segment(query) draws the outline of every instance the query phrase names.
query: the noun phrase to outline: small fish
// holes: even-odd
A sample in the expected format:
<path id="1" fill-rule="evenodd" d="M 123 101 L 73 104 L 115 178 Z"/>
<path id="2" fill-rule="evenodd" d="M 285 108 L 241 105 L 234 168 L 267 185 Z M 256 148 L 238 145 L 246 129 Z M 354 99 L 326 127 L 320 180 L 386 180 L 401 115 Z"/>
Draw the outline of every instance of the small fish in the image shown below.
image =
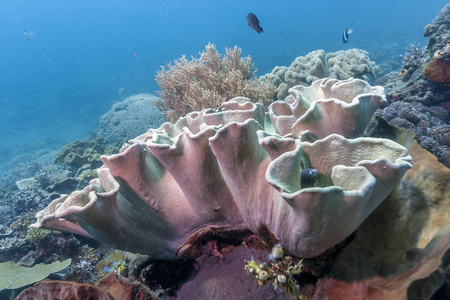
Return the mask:
<path id="1" fill-rule="evenodd" d="M 34 37 L 35 37 L 35 33 L 33 32 L 29 29 L 25 30 L 24 29 L 23 36 L 25 40 L 29 40 Z"/>
<path id="2" fill-rule="evenodd" d="M 344 43 L 347 43 L 348 41 L 349 35 L 353 32 L 352 29 L 348 29 L 344 31 L 343 34 L 342 38 Z"/>
<path id="3" fill-rule="evenodd" d="M 105 266 L 103 269 L 104 271 L 109 273 L 113 271 L 112 270 L 110 267 Z"/>
<path id="4" fill-rule="evenodd" d="M 300 182 L 301 188 L 307 188 L 314 187 L 316 184 L 316 180 L 318 175 L 318 171 L 316 169 L 306 168 L 307 169 L 303 169 L 300 174 Z"/>
<path id="5" fill-rule="evenodd" d="M 122 95 L 122 94 L 126 93 L 126 89 L 124 88 L 119 88 L 118 93 Z"/>
<path id="6" fill-rule="evenodd" d="M 409 77 L 407 78 L 411 77 L 408 75 L 410 75 L 407 69 L 402 69 L 399 73 L 398 75 L 402 77 Z"/>
<path id="7" fill-rule="evenodd" d="M 257 16 L 252 13 L 249 13 L 247 17 L 246 16 L 246 20 L 250 28 L 254 30 L 258 33 L 264 32 L 262 27 L 260 27 L 259 21 L 257 17 Z"/>
<path id="8" fill-rule="evenodd" d="M 137 61 L 138 59 L 139 61 L 140 55 L 136 50 L 130 49 L 129 50 L 133 53 L 133 55 Z"/>
<path id="9" fill-rule="evenodd" d="M 435 52 L 434 57 L 435 58 L 440 59 L 445 61 L 449 61 L 450 59 L 450 43 L 443 48 L 442 49 Z"/>

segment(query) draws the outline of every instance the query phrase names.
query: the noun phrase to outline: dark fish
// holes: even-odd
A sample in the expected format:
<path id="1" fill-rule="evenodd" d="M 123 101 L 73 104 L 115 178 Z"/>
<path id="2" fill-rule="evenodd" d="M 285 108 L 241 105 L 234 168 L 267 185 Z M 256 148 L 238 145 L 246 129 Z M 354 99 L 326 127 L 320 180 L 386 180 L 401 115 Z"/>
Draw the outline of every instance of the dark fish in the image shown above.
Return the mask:
<path id="1" fill-rule="evenodd" d="M 342 39 L 343 37 L 343 42 L 346 43 L 348 42 L 348 38 L 351 33 L 352 33 L 352 29 L 348 29 L 344 31 L 343 34 Z"/>
<path id="2" fill-rule="evenodd" d="M 316 183 L 317 175 L 318 177 L 318 172 L 316 169 L 306 168 L 307 169 L 303 169 L 300 174 L 300 180 L 301 188 L 305 188 L 314 187 Z"/>
<path id="3" fill-rule="evenodd" d="M 257 17 L 257 16 L 252 13 L 249 13 L 247 17 L 246 16 L 246 20 L 250 28 L 254 30 L 259 33 L 263 32 L 263 28 L 261 27 L 260 26 L 259 21 Z"/>
<path id="4" fill-rule="evenodd" d="M 35 33 L 28 29 L 26 30 L 24 30 L 23 35 L 23 36 L 25 40 L 29 40 L 34 37 L 35 37 Z"/>

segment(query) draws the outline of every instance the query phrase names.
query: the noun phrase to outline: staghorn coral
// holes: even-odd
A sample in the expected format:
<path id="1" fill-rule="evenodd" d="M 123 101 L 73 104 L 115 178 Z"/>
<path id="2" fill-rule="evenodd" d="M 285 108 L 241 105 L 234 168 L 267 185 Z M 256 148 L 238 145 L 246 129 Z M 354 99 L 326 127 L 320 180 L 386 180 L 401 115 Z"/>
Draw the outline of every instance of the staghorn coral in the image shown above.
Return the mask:
<path id="1" fill-rule="evenodd" d="M 403 77 L 403 79 L 409 79 L 413 73 L 423 65 L 424 56 L 425 52 L 425 48 L 421 48 L 420 45 L 416 46 L 412 44 L 406 50 L 405 55 L 401 55 L 403 65 L 403 69 L 400 71 L 399 75 Z"/>
<path id="2" fill-rule="evenodd" d="M 241 97 L 224 103 L 220 112 L 209 109 L 188 114 L 175 124 L 167 123 L 132 140 L 117 155 L 100 157 L 105 165 L 97 171 L 98 175 L 85 189 L 53 201 L 47 208 L 37 214 L 37 222 L 32 227 L 69 231 L 100 240 L 121 249 L 140 252 L 162 257 L 173 257 L 175 253 L 189 256 L 189 251 L 205 234 L 251 230 L 269 242 L 280 241 L 293 254 L 302 257 L 309 257 L 319 254 L 347 237 L 382 201 L 410 166 L 405 148 L 389 140 L 365 138 L 350 140 L 335 134 L 314 143 L 302 142 L 293 138 L 281 136 L 275 133 L 262 105 Z M 300 172 L 306 168 L 315 168 L 319 172 L 318 187 L 302 188 L 299 181 Z M 345 84 L 340 86 L 351 94 L 352 85 Z"/>
<path id="3" fill-rule="evenodd" d="M 375 78 L 380 69 L 370 59 L 366 51 L 358 49 L 345 50 L 327 54 L 322 50 L 313 51 L 304 56 L 297 57 L 289 67 L 282 67 L 278 66 L 274 68 L 272 72 L 260 77 L 261 81 L 270 81 L 275 87 L 276 92 L 273 97 L 273 100 L 282 100 L 289 95 L 288 89 L 298 85 L 308 85 L 316 80 L 328 77 L 344 80 L 352 77 L 367 80 L 367 73 Z"/>
<path id="4" fill-rule="evenodd" d="M 216 50 L 215 44 L 207 44 L 205 52 L 200 53 L 200 59 L 192 57 L 191 61 L 187 60 L 185 56 L 174 62 L 167 65 L 167 70 L 163 67 L 155 78 L 161 91 L 157 92 L 162 99 L 154 102 L 161 111 L 168 111 L 166 116 L 169 121 L 174 122 L 180 117 L 190 112 L 197 111 L 207 108 L 217 109 L 224 102 L 238 96 L 244 96 L 267 105 L 274 92 L 271 82 L 261 82 L 256 78 L 251 78 L 254 74 L 251 57 L 241 58 L 242 49 L 235 47 L 231 49 L 226 48 L 226 56 L 222 57 Z"/>

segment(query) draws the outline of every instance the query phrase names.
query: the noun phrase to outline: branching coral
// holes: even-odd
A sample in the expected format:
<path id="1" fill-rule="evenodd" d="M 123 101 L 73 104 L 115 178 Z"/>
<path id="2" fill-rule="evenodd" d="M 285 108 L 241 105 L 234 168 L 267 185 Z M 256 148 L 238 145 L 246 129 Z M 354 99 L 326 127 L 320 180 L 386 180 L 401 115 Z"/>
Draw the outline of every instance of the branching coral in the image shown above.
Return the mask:
<path id="1" fill-rule="evenodd" d="M 163 67 L 156 77 L 156 81 L 162 90 L 158 93 L 163 100 L 156 101 L 155 105 L 161 110 L 167 110 L 167 119 L 172 122 L 190 112 L 199 111 L 205 108 L 218 109 L 222 103 L 235 97 L 242 96 L 261 102 L 266 105 L 274 93 L 274 89 L 270 82 L 261 82 L 254 76 L 253 65 L 250 57 L 241 58 L 241 48 L 226 49 L 226 56 L 222 57 L 216 50 L 215 44 L 207 44 L 205 52 L 201 53 L 199 59 L 192 57 L 192 61 L 188 61 L 185 56 L 174 62 L 167 65 L 167 70 Z"/>

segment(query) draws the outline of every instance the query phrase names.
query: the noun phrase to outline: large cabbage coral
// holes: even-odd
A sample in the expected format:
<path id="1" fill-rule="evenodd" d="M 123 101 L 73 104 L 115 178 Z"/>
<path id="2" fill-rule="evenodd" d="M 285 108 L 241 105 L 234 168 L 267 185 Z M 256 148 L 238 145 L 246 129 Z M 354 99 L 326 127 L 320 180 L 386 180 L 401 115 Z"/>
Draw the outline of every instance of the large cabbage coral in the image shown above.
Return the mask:
<path id="1" fill-rule="evenodd" d="M 45 209 L 37 214 L 38 220 L 34 227 L 68 231 L 97 239 L 121 249 L 164 257 L 188 253 L 191 246 L 205 234 L 242 231 L 248 228 L 269 242 L 281 242 L 290 253 L 302 257 L 311 257 L 319 254 L 347 237 L 384 199 L 395 186 L 409 167 L 410 158 L 405 148 L 389 140 L 369 138 L 348 139 L 331 131 L 329 136 L 313 143 L 303 142 L 292 135 L 282 136 L 276 133 L 262 104 L 251 102 L 248 98 L 239 97 L 224 103 L 219 111 L 208 109 L 191 113 L 179 119 L 175 124 L 167 123 L 132 140 L 116 155 L 100 157 L 105 165 L 97 171 L 99 177 L 83 190 L 55 200 Z M 318 169 L 317 187 L 300 186 L 300 173 L 307 168 Z M 341 85 L 334 81 L 329 81 L 347 90 L 352 88 L 352 82 Z M 360 82 L 354 81 L 353 89 L 361 89 Z"/>
<path id="2" fill-rule="evenodd" d="M 178 118 L 194 111 L 199 111 L 205 108 L 218 109 L 222 103 L 235 97 L 242 96 L 267 104 L 274 92 L 274 88 L 270 82 L 261 82 L 254 76 L 253 65 L 250 56 L 241 59 L 242 49 L 235 47 L 231 49 L 226 48 L 226 56 L 221 56 L 216 50 L 215 44 L 207 44 L 205 52 L 201 53 L 199 59 L 193 57 L 190 62 L 184 56 L 172 64 L 167 64 L 168 70 L 163 67 L 155 78 L 161 90 L 159 94 L 162 99 L 154 104 L 161 110 L 167 110 L 167 119 L 174 123 Z"/>

